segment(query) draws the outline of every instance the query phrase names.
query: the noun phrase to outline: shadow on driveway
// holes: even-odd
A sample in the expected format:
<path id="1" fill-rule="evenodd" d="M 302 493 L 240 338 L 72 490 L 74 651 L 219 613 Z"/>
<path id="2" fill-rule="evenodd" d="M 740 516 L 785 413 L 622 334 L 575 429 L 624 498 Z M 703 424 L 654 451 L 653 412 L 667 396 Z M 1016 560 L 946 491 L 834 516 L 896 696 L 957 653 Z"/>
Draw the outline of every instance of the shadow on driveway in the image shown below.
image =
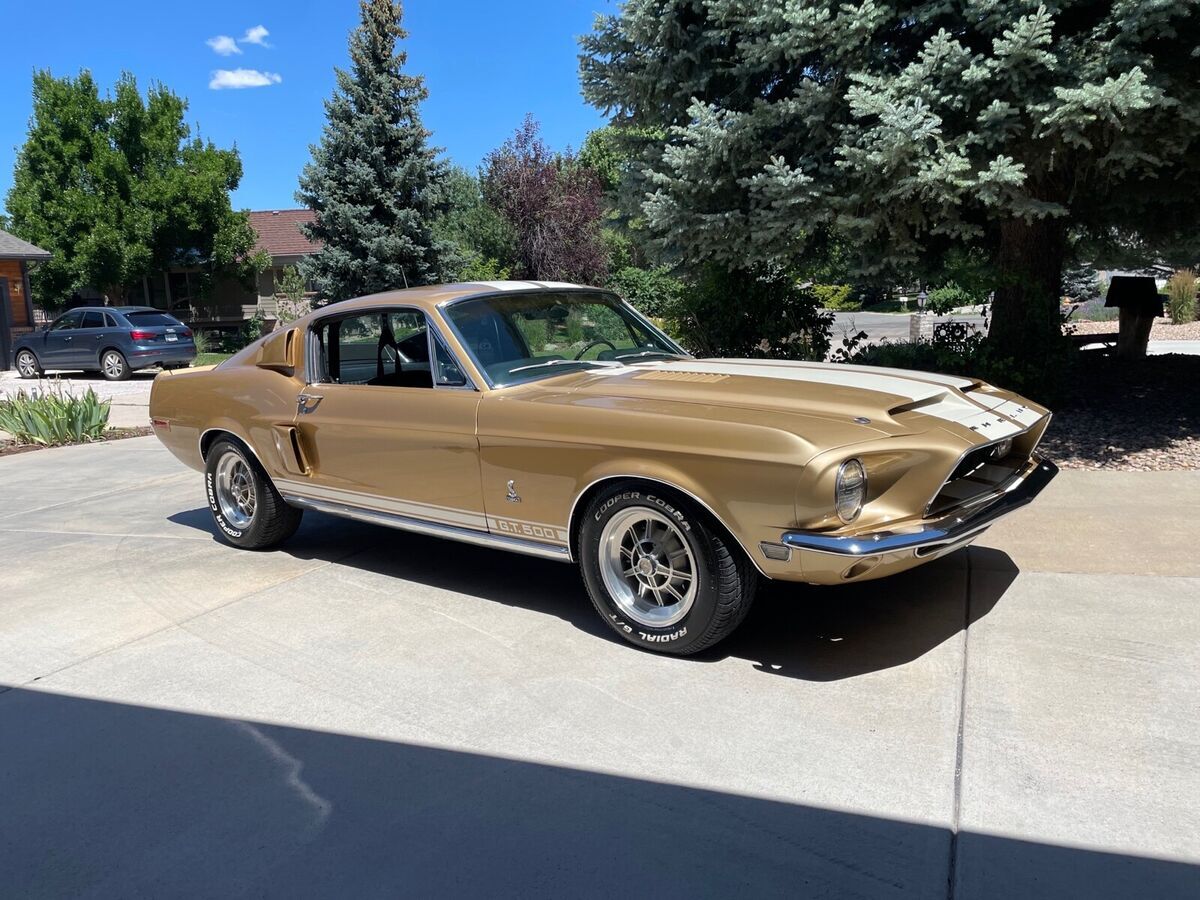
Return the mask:
<path id="1" fill-rule="evenodd" d="M 0 883 L 6 896 L 372 897 L 734 897 L 1194 897 L 1200 894 L 1200 868 L 1174 862 L 969 833 L 953 836 L 943 827 L 445 749 L 0 686 L 0 720 L 6 733 L 0 776 Z"/>
<path id="2" fill-rule="evenodd" d="M 908 663 L 961 632 L 965 626 L 989 613 L 1015 578 L 1018 570 L 1006 553 L 974 547 L 905 573 L 881 580 L 834 587 L 821 587 L 764 581 L 748 617 L 730 639 L 689 659 L 701 663 L 732 657 L 748 659 L 763 673 L 812 681 L 835 681 Z M 619 642 L 595 613 L 575 566 L 372 526 L 308 511 L 300 531 L 279 550 L 299 558 L 320 560 L 557 616 L 589 634 Z M 169 520 L 217 536 L 207 507 L 172 514 Z"/>

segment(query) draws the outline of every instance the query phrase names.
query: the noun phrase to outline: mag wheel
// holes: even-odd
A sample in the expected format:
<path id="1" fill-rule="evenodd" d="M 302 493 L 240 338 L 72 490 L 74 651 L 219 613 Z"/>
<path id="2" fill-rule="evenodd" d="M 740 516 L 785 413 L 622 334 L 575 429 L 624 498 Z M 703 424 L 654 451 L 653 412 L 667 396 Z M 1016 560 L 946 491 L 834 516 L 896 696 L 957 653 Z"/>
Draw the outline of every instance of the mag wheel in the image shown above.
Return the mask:
<path id="1" fill-rule="evenodd" d="M 108 350 L 103 353 L 101 359 L 101 370 L 105 379 L 111 381 L 122 381 L 130 379 L 131 371 L 123 354 L 115 350 Z"/>
<path id="2" fill-rule="evenodd" d="M 302 519 L 302 511 L 286 504 L 257 462 L 234 441 L 222 438 L 210 449 L 206 464 L 206 491 L 210 509 L 221 536 L 229 543 L 245 549 L 264 549 L 275 546 L 293 535 Z"/>
<path id="3" fill-rule="evenodd" d="M 28 379 L 34 378 L 41 374 L 42 370 L 34 354 L 28 350 L 22 350 L 18 352 L 15 362 L 18 372 L 21 378 Z"/>
<path id="4" fill-rule="evenodd" d="M 635 645 L 675 654 L 690 654 L 706 648 L 728 636 L 739 625 L 750 607 L 756 587 L 756 571 L 737 546 L 732 546 L 708 515 L 691 501 L 666 489 L 630 483 L 613 487 L 597 496 L 586 511 L 579 535 L 581 569 L 592 601 L 601 615 L 616 632 Z"/>

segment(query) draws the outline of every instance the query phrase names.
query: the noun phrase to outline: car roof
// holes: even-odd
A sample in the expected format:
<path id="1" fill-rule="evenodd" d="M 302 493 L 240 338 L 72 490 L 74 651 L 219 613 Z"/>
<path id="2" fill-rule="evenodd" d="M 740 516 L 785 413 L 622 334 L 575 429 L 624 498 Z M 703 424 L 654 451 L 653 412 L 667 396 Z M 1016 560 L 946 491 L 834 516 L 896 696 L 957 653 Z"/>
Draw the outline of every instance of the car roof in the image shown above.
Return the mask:
<path id="1" fill-rule="evenodd" d="M 472 296 L 483 296 L 511 292 L 589 291 L 611 293 L 604 289 L 563 282 L 539 281 L 487 281 L 429 285 L 384 292 L 330 304 L 314 312 L 322 318 L 332 312 L 351 312 L 357 309 L 368 309 L 390 304 L 413 306 L 428 309 L 449 301 Z"/>
<path id="2" fill-rule="evenodd" d="M 114 312 L 125 314 L 136 312 L 159 312 L 170 315 L 169 312 L 145 306 L 104 306 L 90 305 L 88 306 L 78 306 L 64 311 L 64 314 L 68 312 Z"/>

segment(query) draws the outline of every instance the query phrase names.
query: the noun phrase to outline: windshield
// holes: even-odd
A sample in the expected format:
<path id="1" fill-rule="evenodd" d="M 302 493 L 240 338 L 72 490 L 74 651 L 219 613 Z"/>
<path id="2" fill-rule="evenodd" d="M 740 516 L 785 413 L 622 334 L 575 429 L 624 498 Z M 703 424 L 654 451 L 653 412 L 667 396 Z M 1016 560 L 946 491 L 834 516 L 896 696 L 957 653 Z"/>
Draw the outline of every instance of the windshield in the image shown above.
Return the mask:
<path id="1" fill-rule="evenodd" d="M 443 311 L 478 367 L 495 387 L 506 386 L 588 368 L 621 366 L 640 361 L 687 356 L 684 350 L 611 295 L 574 292 L 545 292 L 493 295 L 452 303 Z"/>

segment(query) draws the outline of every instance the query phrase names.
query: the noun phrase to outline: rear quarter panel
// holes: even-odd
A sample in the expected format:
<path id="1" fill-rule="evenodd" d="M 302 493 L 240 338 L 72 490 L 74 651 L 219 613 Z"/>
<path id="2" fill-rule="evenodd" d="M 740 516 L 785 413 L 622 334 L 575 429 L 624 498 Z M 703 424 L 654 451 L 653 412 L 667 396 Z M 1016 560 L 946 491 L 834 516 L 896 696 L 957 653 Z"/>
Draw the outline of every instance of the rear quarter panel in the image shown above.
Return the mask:
<path id="1" fill-rule="evenodd" d="M 295 417 L 297 397 L 304 383 L 297 378 L 251 365 L 237 364 L 237 357 L 218 367 L 164 372 L 156 377 L 152 387 L 149 412 L 158 439 L 181 461 L 198 470 L 205 468 L 200 446 L 202 435 L 213 429 L 229 432 L 246 443 L 272 477 L 286 477 L 286 469 L 274 439 L 274 426 L 290 424 Z"/>

